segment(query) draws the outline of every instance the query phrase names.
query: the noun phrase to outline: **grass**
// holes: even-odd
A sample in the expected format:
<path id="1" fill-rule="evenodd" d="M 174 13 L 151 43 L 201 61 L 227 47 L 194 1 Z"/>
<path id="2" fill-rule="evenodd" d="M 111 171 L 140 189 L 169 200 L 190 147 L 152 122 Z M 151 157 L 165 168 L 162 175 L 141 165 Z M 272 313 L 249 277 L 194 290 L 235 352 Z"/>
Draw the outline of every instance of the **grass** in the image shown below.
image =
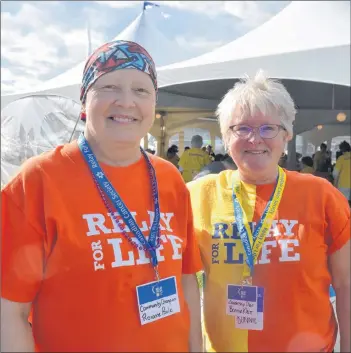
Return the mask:
<path id="1" fill-rule="evenodd" d="M 196 273 L 198 284 L 200 289 L 202 289 L 204 285 L 204 273 L 205 272 L 201 271 Z"/>

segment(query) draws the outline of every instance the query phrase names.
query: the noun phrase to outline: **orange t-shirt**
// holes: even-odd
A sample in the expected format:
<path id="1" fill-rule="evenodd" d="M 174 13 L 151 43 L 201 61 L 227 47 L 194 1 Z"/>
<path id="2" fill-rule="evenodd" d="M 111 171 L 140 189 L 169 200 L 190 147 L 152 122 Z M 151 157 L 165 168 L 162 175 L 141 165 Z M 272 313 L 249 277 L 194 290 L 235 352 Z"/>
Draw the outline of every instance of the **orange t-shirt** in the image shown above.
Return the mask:
<path id="1" fill-rule="evenodd" d="M 266 237 L 254 268 L 253 285 L 264 287 L 263 331 L 235 328 L 235 317 L 226 314 L 227 284 L 238 284 L 242 282 L 246 255 L 236 226 L 232 198 L 232 174 L 237 172 L 228 170 L 216 175 L 209 175 L 187 184 L 191 195 L 194 218 L 194 227 L 197 235 L 206 274 L 204 294 L 204 318 L 208 339 L 208 351 L 228 352 L 329 352 L 333 350 L 337 332 L 337 326 L 329 296 L 331 278 L 328 268 L 328 256 L 345 245 L 350 239 L 350 209 L 347 201 L 337 189 L 324 179 L 307 174 L 286 171 L 287 179 L 283 195 L 270 230 Z M 243 205 L 250 227 L 254 228 L 261 216 L 274 188 L 274 184 L 256 186 L 243 183 Z"/>
<path id="2" fill-rule="evenodd" d="M 188 351 L 189 327 L 189 315 L 181 285 L 181 274 L 192 274 L 200 270 L 202 266 L 197 243 L 193 233 L 192 213 L 189 194 L 180 174 L 174 166 L 160 158 L 149 155 L 157 176 L 161 214 L 161 246 L 157 251 L 161 278 L 176 276 L 181 312 L 141 326 L 137 303 L 136 286 L 154 281 L 154 274 L 148 254 L 141 250 L 137 250 L 126 240 L 118 226 L 109 215 L 75 141 L 67 145 L 58 147 L 53 151 L 31 159 L 24 164 L 19 173 L 2 191 L 2 280 L 1 297 L 16 302 L 32 302 L 32 322 L 36 351 L 112 351 L 116 352 L 139 351 Z M 151 187 L 146 162 L 142 159 L 127 167 L 113 167 L 101 164 L 102 168 L 134 217 L 144 235 L 148 236 L 154 212 L 151 191 Z"/>

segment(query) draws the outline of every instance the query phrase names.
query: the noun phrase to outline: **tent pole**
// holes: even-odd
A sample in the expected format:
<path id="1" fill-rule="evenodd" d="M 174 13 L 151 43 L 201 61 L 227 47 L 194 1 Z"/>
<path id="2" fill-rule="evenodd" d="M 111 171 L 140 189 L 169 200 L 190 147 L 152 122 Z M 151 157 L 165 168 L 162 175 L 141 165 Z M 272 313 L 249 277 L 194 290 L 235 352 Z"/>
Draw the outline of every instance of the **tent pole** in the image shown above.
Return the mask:
<path id="1" fill-rule="evenodd" d="M 77 119 L 73 130 L 69 140 L 69 144 L 71 142 L 77 127 L 78 123 L 80 119 L 80 114 L 79 114 Z"/>
<path id="2" fill-rule="evenodd" d="M 335 104 L 335 86 L 333 83 L 332 88 L 332 110 L 336 109 L 334 108 Z"/>

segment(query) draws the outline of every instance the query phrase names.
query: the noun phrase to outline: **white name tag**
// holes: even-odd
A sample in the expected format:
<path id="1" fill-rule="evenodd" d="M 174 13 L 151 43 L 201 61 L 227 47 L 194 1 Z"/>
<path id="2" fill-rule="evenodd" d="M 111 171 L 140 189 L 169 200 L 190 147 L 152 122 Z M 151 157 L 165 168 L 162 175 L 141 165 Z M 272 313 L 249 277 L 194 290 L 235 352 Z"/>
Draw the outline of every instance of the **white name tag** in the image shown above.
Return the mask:
<path id="1" fill-rule="evenodd" d="M 140 320 L 142 325 L 147 324 L 152 322 L 177 313 L 180 312 L 180 308 L 176 280 L 174 276 L 159 281 L 151 282 L 141 286 L 136 286 Z"/>
<path id="2" fill-rule="evenodd" d="M 235 316 L 235 324 L 236 328 L 255 330 L 263 330 L 263 314 L 264 292 L 264 288 L 260 287 L 252 286 L 228 285 L 227 294 L 227 315 Z"/>

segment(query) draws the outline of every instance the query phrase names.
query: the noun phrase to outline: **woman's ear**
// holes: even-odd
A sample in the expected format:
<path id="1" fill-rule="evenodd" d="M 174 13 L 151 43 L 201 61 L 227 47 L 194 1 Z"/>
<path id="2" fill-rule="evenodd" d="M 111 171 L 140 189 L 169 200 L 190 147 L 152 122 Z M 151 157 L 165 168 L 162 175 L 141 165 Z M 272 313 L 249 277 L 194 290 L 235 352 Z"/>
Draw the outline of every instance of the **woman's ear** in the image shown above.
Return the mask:
<path id="1" fill-rule="evenodd" d="M 86 122 L 86 114 L 85 105 L 82 105 L 81 108 L 80 115 L 80 119 L 85 122 Z"/>
<path id="2" fill-rule="evenodd" d="M 284 142 L 287 143 L 293 139 L 293 135 L 288 135 L 290 134 L 286 131 L 285 130 Z"/>

